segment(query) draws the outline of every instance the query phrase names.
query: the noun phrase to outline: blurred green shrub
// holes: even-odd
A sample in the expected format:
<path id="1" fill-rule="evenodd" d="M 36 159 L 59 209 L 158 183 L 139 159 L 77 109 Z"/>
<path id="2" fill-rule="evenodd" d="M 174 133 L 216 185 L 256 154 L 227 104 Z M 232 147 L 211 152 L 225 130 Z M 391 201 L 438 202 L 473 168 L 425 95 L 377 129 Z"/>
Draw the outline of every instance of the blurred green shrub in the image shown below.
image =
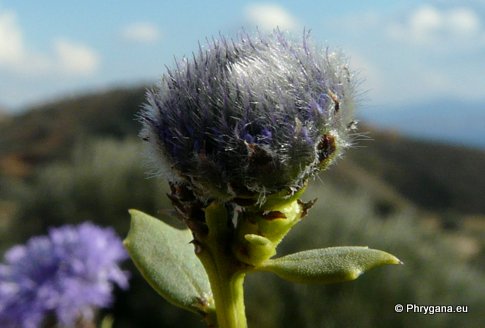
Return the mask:
<path id="1" fill-rule="evenodd" d="M 140 142 L 132 140 L 118 141 L 107 139 L 85 142 L 74 147 L 73 154 L 70 161 L 51 164 L 41 169 L 33 179 L 33 183 L 29 193 L 21 201 L 21 207 L 14 228 L 19 237 L 23 239 L 35 233 L 45 233 L 46 227 L 91 220 L 101 224 L 114 226 L 121 233 L 128 231 L 129 219 L 127 208 L 141 208 L 154 213 L 158 211 L 163 204 L 164 196 L 164 181 L 157 179 L 147 179 L 146 168 L 142 160 Z"/>

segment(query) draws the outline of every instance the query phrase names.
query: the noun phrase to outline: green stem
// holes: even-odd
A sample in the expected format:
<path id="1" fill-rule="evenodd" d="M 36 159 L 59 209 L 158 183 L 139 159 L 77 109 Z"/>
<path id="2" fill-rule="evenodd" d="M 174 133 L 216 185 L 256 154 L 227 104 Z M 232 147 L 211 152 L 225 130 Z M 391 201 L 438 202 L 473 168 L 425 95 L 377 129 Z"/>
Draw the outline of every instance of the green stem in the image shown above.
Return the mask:
<path id="1" fill-rule="evenodd" d="M 215 287 L 215 290 L 220 289 L 214 293 L 220 295 L 215 296 L 216 312 L 220 328 L 230 327 L 231 328 L 246 328 L 247 326 L 245 311 L 243 283 L 245 277 L 245 273 L 239 273 L 234 275 L 227 281 L 221 281 L 220 285 Z"/>
<path id="2" fill-rule="evenodd" d="M 243 284 L 246 271 L 239 261 L 233 255 L 230 244 L 233 237 L 233 233 L 230 229 L 226 210 L 222 204 L 212 204 L 206 210 L 206 221 L 209 228 L 208 236 L 199 241 L 201 248 L 197 255 L 201 261 L 208 275 L 214 299 L 218 324 L 218 328 L 247 328 L 245 312 Z"/>
<path id="3" fill-rule="evenodd" d="M 217 320 L 219 328 L 246 328 L 247 326 L 245 312 L 244 297 L 243 284 L 245 276 L 244 272 L 235 273 L 231 276 L 227 276 L 226 274 L 219 272 L 212 272 L 209 268 L 208 274 L 213 294 L 216 311 Z"/>

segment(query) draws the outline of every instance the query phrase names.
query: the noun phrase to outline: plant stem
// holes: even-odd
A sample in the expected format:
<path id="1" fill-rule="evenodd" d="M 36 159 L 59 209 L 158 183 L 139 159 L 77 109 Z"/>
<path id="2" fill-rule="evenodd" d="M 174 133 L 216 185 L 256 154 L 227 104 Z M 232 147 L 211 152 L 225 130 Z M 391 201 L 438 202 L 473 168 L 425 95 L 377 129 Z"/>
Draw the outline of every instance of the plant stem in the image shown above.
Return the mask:
<path id="1" fill-rule="evenodd" d="M 243 284 L 245 276 L 245 272 L 240 272 L 228 277 L 223 274 L 216 275 L 208 273 L 215 304 L 218 324 L 218 328 L 246 328 L 247 326 L 245 312 L 244 297 Z"/>
<path id="2" fill-rule="evenodd" d="M 212 204 L 206 210 L 206 222 L 209 228 L 209 232 L 207 236 L 199 240 L 201 249 L 197 254 L 207 272 L 214 299 L 218 324 L 217 328 L 247 328 L 245 312 L 243 284 L 246 271 L 238 260 L 234 256 L 231 250 L 231 241 L 233 236 L 233 232 L 230 228 L 225 207 L 221 204 Z"/>

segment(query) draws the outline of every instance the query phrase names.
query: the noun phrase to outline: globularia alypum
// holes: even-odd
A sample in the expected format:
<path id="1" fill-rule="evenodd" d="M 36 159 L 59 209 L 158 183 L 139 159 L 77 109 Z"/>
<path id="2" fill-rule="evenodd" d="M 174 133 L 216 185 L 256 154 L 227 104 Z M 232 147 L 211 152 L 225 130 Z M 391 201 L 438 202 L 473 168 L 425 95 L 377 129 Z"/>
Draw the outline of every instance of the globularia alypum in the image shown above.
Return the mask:
<path id="1" fill-rule="evenodd" d="M 235 40 L 222 37 L 212 40 L 191 57 L 180 60 L 162 76 L 160 83 L 147 93 L 147 101 L 140 115 L 143 126 L 141 137 L 147 142 L 156 171 L 166 177 L 170 186 L 169 197 L 178 215 L 189 229 L 181 231 L 138 211 L 132 210 L 132 227 L 125 243 L 132 258 L 149 283 L 165 298 L 176 305 L 203 315 L 210 327 L 247 327 L 244 307 L 243 282 L 247 272 L 270 271 L 287 280 L 302 283 L 330 283 L 356 279 L 364 271 L 379 265 L 400 263 L 398 259 L 388 253 L 363 247 L 337 247 L 309 250 L 274 258 L 277 246 L 292 227 L 304 217 L 313 203 L 300 200 L 309 180 L 334 162 L 352 143 L 354 97 L 356 92 L 353 74 L 341 54 L 317 48 L 311 44 L 307 32 L 298 42 L 278 30 L 270 34 L 253 36 L 243 33 Z"/>

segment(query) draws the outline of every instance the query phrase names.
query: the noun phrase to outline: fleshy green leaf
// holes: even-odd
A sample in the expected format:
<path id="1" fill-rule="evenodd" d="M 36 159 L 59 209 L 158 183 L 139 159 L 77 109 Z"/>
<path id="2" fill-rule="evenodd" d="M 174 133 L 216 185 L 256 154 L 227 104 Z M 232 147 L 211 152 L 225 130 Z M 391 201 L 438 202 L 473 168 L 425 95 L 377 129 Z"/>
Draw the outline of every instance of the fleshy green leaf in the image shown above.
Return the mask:
<path id="1" fill-rule="evenodd" d="M 333 247 L 327 248 L 304 251 L 284 256 L 280 258 L 267 260 L 257 270 L 273 272 L 285 280 L 302 283 L 333 283 L 347 281 L 356 279 L 363 273 L 375 267 L 386 264 L 401 264 L 402 262 L 392 255 L 383 251 L 371 249 L 364 247 Z"/>
<path id="2" fill-rule="evenodd" d="M 208 278 L 201 263 L 194 253 L 194 248 L 190 243 L 193 235 L 187 230 L 178 230 L 157 219 L 137 210 L 130 210 L 131 220 L 130 230 L 124 243 L 133 261 L 143 276 L 152 287 L 167 300 L 175 305 L 194 312 L 206 312 L 213 307 L 212 295 Z"/>

